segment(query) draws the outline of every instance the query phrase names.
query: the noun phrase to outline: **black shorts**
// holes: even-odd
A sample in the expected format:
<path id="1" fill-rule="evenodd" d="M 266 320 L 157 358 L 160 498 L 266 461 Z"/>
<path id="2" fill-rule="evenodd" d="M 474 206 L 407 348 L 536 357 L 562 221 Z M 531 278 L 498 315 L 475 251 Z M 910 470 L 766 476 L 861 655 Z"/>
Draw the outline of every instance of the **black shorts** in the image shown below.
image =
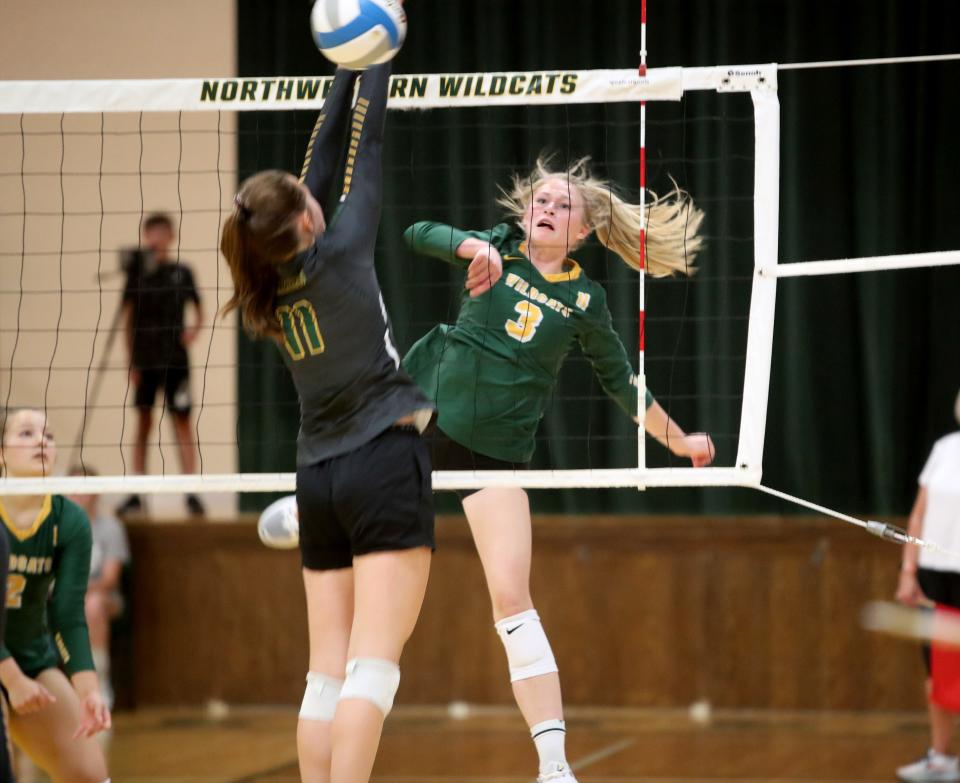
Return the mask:
<path id="1" fill-rule="evenodd" d="M 173 414 L 188 415 L 191 409 L 191 401 L 188 364 L 185 362 L 172 364 L 168 366 L 150 367 L 139 369 L 140 381 L 136 389 L 134 405 L 139 408 L 153 408 L 158 388 L 163 387 L 167 409 Z"/>
<path id="2" fill-rule="evenodd" d="M 917 571 L 917 579 L 924 596 L 933 602 L 955 608 L 960 610 L 960 573 L 940 571 L 930 569 L 920 568 Z M 923 656 L 928 674 L 930 673 L 930 646 L 925 643 L 922 647 Z"/>
<path id="3" fill-rule="evenodd" d="M 308 466 L 298 467 L 296 492 L 300 524 L 300 547 L 303 567 L 313 570 L 330 570 L 350 567 L 354 557 L 374 552 L 402 550 L 419 547 L 434 548 L 434 520 L 430 457 L 425 443 L 414 427 L 393 427 L 354 451 Z"/>
<path id="4" fill-rule="evenodd" d="M 529 468 L 529 463 L 518 463 L 502 460 L 475 452 L 453 440 L 437 427 L 435 423 L 431 423 L 424 435 L 430 448 L 431 459 L 434 469 L 451 471 L 462 470 L 474 471 L 479 470 L 525 470 Z M 454 490 L 461 500 L 481 490 L 469 489 L 467 490 Z"/>

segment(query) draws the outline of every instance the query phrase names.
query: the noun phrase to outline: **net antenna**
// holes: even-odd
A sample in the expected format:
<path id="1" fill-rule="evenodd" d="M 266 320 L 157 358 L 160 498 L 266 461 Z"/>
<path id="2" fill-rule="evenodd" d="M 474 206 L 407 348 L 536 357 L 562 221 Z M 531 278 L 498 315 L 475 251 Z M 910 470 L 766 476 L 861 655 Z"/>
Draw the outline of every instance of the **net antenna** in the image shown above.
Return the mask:
<path id="1" fill-rule="evenodd" d="M 646 99 L 640 100 L 639 201 L 641 221 L 639 248 L 640 252 L 639 267 L 638 365 L 637 376 L 638 391 L 637 400 L 637 419 L 638 427 L 637 450 L 638 470 L 643 471 L 646 467 L 646 451 L 645 422 L 646 418 L 645 333 L 646 228 L 647 220 L 646 197 L 647 178 L 646 157 Z M 638 72 L 641 79 L 647 77 L 647 8 L 646 0 L 641 0 L 640 12 L 641 32 L 640 61 Z"/>

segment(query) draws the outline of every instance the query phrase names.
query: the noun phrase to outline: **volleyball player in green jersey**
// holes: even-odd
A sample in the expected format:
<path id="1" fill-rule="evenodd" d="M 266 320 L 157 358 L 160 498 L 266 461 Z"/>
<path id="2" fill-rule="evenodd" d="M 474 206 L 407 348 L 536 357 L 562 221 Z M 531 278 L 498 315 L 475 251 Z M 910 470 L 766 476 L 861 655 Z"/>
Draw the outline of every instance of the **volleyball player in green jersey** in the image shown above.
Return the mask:
<path id="1" fill-rule="evenodd" d="M 9 558 L 10 548 L 6 536 L 0 536 L 0 640 L 4 638 L 6 625 L 6 586 L 9 567 Z M 12 769 L 12 760 L 9 753 L 10 749 L 7 739 L 6 720 L 0 720 L 0 783 L 10 783 L 14 780 Z"/>
<path id="2" fill-rule="evenodd" d="M 604 290 L 567 254 L 593 233 L 631 267 L 639 268 L 640 208 L 621 199 L 606 182 L 591 177 L 583 160 L 566 171 L 551 172 L 542 160 L 527 178 L 514 178 L 513 190 L 501 200 L 513 219 L 488 231 L 463 231 L 435 223 L 417 223 L 404 234 L 413 250 L 467 268 L 466 296 L 455 326 L 439 325 L 411 348 L 403 366 L 437 405 L 438 417 L 432 452 L 435 469 L 507 469 L 526 466 L 534 451 L 534 435 L 562 364 L 573 343 L 578 341 L 606 392 L 630 415 L 637 415 L 638 382 L 607 308 Z M 506 651 L 515 697 L 531 731 L 540 758 L 540 782 L 571 783 L 576 780 L 565 759 L 565 730 L 557 665 L 530 595 L 531 523 L 527 494 L 520 488 L 489 488 L 460 495 L 486 576 L 496 627 Z M 677 191 L 648 205 L 647 274 L 658 276 L 687 272 L 702 239 L 696 234 L 703 215 L 684 193 Z M 706 433 L 686 434 L 647 393 L 645 430 L 675 453 L 699 466 L 711 463 L 715 448 Z"/>
<path id="3" fill-rule="evenodd" d="M 9 707 L 9 722 L 12 739 L 57 783 L 100 783 L 108 779 L 106 761 L 94 734 L 111 727 L 111 715 L 102 697 L 93 664 L 84 612 L 84 599 L 90 566 L 91 532 L 85 513 L 65 497 L 48 496 L 9 496 L 0 500 L 0 516 L 10 548 L 6 598 L 7 622 L 0 654 L 0 679 Z M 51 475 L 57 448 L 43 411 L 18 408 L 3 416 L 0 461 L 8 477 L 39 477 Z"/>

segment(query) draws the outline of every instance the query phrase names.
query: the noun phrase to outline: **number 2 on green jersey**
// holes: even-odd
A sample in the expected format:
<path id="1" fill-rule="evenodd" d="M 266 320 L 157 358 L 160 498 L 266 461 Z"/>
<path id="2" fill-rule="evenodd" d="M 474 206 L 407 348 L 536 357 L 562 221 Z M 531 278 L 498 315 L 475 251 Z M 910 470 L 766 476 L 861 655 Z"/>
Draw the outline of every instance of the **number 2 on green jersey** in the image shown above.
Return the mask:
<path id="1" fill-rule="evenodd" d="M 19 609 L 22 605 L 22 596 L 27 584 L 26 578 L 20 574 L 10 574 L 7 579 L 6 602 L 6 608 Z"/>
<path id="2" fill-rule="evenodd" d="M 522 343 L 526 343 L 533 339 L 536 331 L 542 321 L 544 316 L 541 308 L 527 300 L 521 300 L 514 306 L 519 317 L 515 320 L 508 320 L 505 325 L 506 332 L 513 338 Z"/>

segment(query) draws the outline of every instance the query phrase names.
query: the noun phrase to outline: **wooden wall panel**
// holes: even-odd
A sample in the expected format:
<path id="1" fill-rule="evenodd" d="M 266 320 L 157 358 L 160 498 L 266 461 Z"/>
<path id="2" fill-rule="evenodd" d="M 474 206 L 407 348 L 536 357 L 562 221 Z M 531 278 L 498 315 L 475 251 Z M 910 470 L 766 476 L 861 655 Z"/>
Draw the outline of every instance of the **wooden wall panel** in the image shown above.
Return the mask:
<path id="1" fill-rule="evenodd" d="M 866 600 L 891 597 L 900 550 L 843 525 L 819 518 L 716 518 L 540 517 L 535 520 L 533 595 L 560 664 L 566 702 L 628 706 L 682 706 L 703 698 L 720 707 L 799 709 L 912 709 L 922 707 L 922 667 L 916 646 L 861 631 L 856 618 Z M 270 551 L 260 545 L 250 519 L 229 524 L 136 524 L 130 528 L 134 556 L 132 608 L 134 664 L 133 699 L 139 705 L 200 703 L 213 697 L 239 703 L 296 703 L 301 696 L 307 662 L 305 608 L 297 553 Z M 422 617 L 405 653 L 399 703 L 441 703 L 456 700 L 501 704 L 511 700 L 505 657 L 495 633 L 485 584 L 465 521 L 455 516 L 438 519 L 438 547 Z"/>

